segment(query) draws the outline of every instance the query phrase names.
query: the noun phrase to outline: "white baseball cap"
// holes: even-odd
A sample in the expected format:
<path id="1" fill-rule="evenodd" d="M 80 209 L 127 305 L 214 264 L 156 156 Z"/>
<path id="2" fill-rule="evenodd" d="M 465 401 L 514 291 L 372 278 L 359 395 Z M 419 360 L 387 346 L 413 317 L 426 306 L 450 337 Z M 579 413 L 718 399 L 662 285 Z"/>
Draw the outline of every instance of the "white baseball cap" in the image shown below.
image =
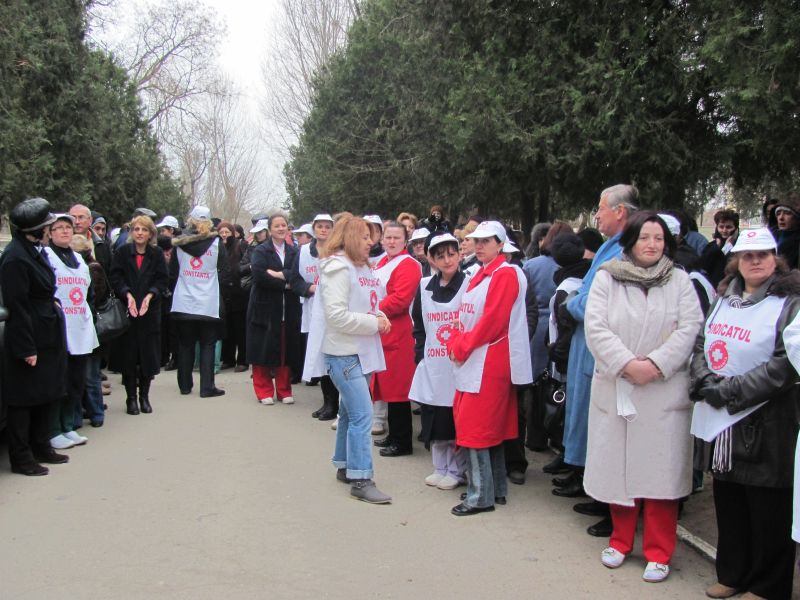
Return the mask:
<path id="1" fill-rule="evenodd" d="M 466 236 L 468 238 L 484 238 L 497 237 L 502 243 L 506 243 L 507 237 L 505 228 L 499 221 L 483 221 L 478 225 L 474 231 Z"/>
<path id="2" fill-rule="evenodd" d="M 199 206 L 195 206 L 192 210 L 189 216 L 193 219 L 198 221 L 207 220 L 211 220 L 211 213 L 209 207 Z"/>
<path id="3" fill-rule="evenodd" d="M 424 240 L 430 235 L 430 231 L 427 228 L 423 227 L 414 230 L 411 236 L 410 241 Z"/>
<path id="4" fill-rule="evenodd" d="M 257 233 L 261 231 L 268 230 L 269 226 L 269 222 L 268 219 L 259 219 L 255 224 L 249 231 L 251 233 Z"/>
<path id="5" fill-rule="evenodd" d="M 777 251 L 777 244 L 770 230 L 766 228 L 753 229 L 741 231 L 735 244 L 731 251 L 735 253 L 739 252 L 767 250 Z"/>
<path id="6" fill-rule="evenodd" d="M 315 237 L 313 232 L 312 223 L 307 223 L 302 225 L 297 229 L 293 230 L 295 234 L 304 233 L 312 237 Z"/>
<path id="7" fill-rule="evenodd" d="M 383 229 L 383 222 L 380 217 L 381 216 L 375 215 L 364 215 L 364 219 L 369 222 L 375 224 L 379 226 Z"/>
<path id="8" fill-rule="evenodd" d="M 677 218 L 671 215 L 663 213 L 659 213 L 658 215 L 665 223 L 671 234 L 675 236 L 680 234 L 680 223 Z"/>
<path id="9" fill-rule="evenodd" d="M 519 248 L 516 245 L 509 241 L 505 241 L 503 246 L 502 253 L 507 254 L 511 254 L 520 252 Z"/>
<path id="10" fill-rule="evenodd" d="M 328 221 L 332 223 L 334 222 L 334 220 L 330 214 L 326 213 L 320 213 L 322 214 L 317 214 L 312 221 L 311 225 L 313 226 L 316 222 L 321 221 Z"/>
<path id="11" fill-rule="evenodd" d="M 428 249 L 429 254 L 433 248 L 438 245 L 445 243 L 453 243 L 457 245 L 459 244 L 458 239 L 448 232 L 447 232 L 436 235 L 432 238 L 429 244 Z"/>
<path id="12" fill-rule="evenodd" d="M 168 227 L 175 229 L 179 228 L 179 224 L 176 218 L 172 216 L 168 215 L 163 218 L 161 222 L 156 225 L 157 228 Z"/>

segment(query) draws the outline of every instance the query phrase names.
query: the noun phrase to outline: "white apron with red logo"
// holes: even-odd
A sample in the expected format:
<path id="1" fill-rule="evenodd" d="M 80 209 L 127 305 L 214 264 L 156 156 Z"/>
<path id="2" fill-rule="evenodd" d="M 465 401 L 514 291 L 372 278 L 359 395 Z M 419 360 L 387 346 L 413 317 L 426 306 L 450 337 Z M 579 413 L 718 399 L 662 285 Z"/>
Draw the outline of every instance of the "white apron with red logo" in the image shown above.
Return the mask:
<path id="1" fill-rule="evenodd" d="M 217 267 L 219 252 L 219 240 L 217 237 L 202 256 L 195 257 L 176 246 L 179 265 L 179 277 L 174 291 L 171 312 L 175 312 L 196 315 L 201 315 L 216 319 L 220 318 L 219 304 L 220 300 Z"/>
<path id="2" fill-rule="evenodd" d="M 301 277 L 307 282 L 314 285 L 319 285 L 319 280 L 318 267 L 319 259 L 311 255 L 310 248 L 311 244 L 306 244 L 301 247 L 298 262 L 298 266 Z M 301 299 L 303 306 L 302 310 L 301 329 L 301 333 L 308 333 L 310 330 L 313 306 L 316 293 L 314 295 L 307 297 Z"/>
<path id="3" fill-rule="evenodd" d="M 704 355 L 711 371 L 716 374 L 728 377 L 742 374 L 768 361 L 774 351 L 776 331 L 775 326 L 783 308 L 786 298 L 768 296 L 756 304 L 739 308 L 731 307 L 727 298 L 723 298 L 705 324 Z M 717 409 L 704 402 L 696 402 L 694 406 L 691 433 L 697 437 L 709 442 L 714 440 L 719 434 L 761 407 L 763 403 L 732 415 L 724 408 Z"/>
<path id="4" fill-rule="evenodd" d="M 432 277 L 426 277 L 420 281 L 421 306 L 426 337 L 423 358 L 417 366 L 409 393 L 409 399 L 429 405 L 452 407 L 456 388 L 452 362 L 449 358 L 446 344 L 453 332 L 453 322 L 458 319 L 458 311 L 463 293 L 468 284 L 468 279 L 464 278 L 461 287 L 449 303 L 434 302 L 432 293 L 426 289 Z"/>
<path id="5" fill-rule="evenodd" d="M 519 290 L 511 311 L 509 322 L 509 353 L 512 384 L 521 385 L 533 382 L 526 314 L 525 299 L 527 281 L 521 269 L 508 263 L 504 263 L 497 268 L 513 268 L 517 277 Z M 464 363 L 455 366 L 454 371 L 457 390 L 472 393 L 479 393 L 483 376 L 484 365 L 489 345 L 485 345 L 474 350 Z M 488 290 L 491 280 L 490 276 L 485 278 L 474 288 L 464 292 L 459 310 L 459 322 L 462 331 L 471 331 L 483 315 Z M 502 318 L 499 314 L 496 318 Z"/>
<path id="6" fill-rule="evenodd" d="M 44 250 L 56 276 L 56 288 L 55 297 L 61 302 L 66 324 L 67 351 L 71 355 L 76 356 L 90 354 L 99 344 L 90 308 L 87 299 L 91 278 L 89 269 L 82 257 L 73 252 L 79 266 L 74 269 L 65 264 L 50 248 L 45 247 Z"/>
<path id="7" fill-rule="evenodd" d="M 402 260 L 408 259 L 415 260 L 410 254 L 404 253 L 405 254 L 400 254 L 387 261 L 387 263 L 380 267 L 374 269 L 374 274 L 380 279 L 379 300 L 383 300 L 387 295 L 387 285 L 395 268 L 400 264 Z"/>
<path id="8" fill-rule="evenodd" d="M 339 260 L 347 264 L 350 274 L 349 311 L 354 313 L 377 314 L 379 301 L 378 295 L 380 282 L 369 266 L 357 267 L 344 257 L 336 255 L 325 260 Z M 327 328 L 323 302 L 314 302 L 302 379 L 306 381 L 327 375 L 322 350 L 322 344 Z M 353 336 L 356 342 L 362 374 L 386 370 L 380 335 L 377 333 L 369 336 Z M 316 294 L 321 294 L 325 278 L 320 278 Z"/>

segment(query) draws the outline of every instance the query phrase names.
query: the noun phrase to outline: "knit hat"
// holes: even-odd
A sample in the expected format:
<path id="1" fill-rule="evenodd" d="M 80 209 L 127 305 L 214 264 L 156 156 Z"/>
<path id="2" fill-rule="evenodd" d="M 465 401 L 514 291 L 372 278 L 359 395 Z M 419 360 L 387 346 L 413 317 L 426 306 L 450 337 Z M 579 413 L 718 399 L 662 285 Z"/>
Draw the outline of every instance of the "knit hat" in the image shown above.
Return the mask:
<path id="1" fill-rule="evenodd" d="M 585 249 L 584 243 L 580 236 L 569 232 L 565 232 L 556 236 L 551 243 L 549 251 L 551 256 L 559 266 L 564 267 L 572 265 L 582 260 Z"/>

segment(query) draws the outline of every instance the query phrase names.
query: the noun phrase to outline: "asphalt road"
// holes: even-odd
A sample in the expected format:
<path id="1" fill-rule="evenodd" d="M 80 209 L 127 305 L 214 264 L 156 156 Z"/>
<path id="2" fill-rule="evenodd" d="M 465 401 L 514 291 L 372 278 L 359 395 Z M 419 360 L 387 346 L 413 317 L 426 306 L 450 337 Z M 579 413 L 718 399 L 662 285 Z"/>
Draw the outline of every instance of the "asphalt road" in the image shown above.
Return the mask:
<path id="1" fill-rule="evenodd" d="M 413 456 L 389 459 L 375 455 L 377 484 L 395 499 L 390 506 L 375 506 L 350 499 L 348 486 L 337 482 L 330 461 L 334 431 L 309 415 L 321 403 L 319 387 L 295 386 L 296 405 L 261 406 L 255 401 L 248 374 L 225 372 L 216 379 L 228 395 L 211 399 L 179 395 L 174 373 L 162 373 L 152 387 L 153 415 L 128 416 L 124 412 L 124 392 L 116 375 L 105 428 L 81 430 L 91 438 L 87 445 L 69 450 L 70 464 L 52 466 L 49 477 L 28 478 L 10 473 L 4 447 L 0 464 L 0 596 L 5 600 L 348 598 L 495 598 L 499 599 L 600 598 L 699 598 L 714 579 L 712 564 L 680 542 L 668 581 L 651 585 L 640 580 L 644 565 L 640 546 L 619 570 L 604 569 L 598 557 L 606 542 L 583 533 L 595 519 L 573 513 L 570 501 L 551 496 L 549 478 L 539 470 L 546 457 L 534 456 L 526 485 L 510 486 L 509 503 L 488 514 L 457 518 L 448 513 L 462 490 L 442 491 L 425 486 L 422 479 L 431 472 L 429 455 L 418 443 Z"/>

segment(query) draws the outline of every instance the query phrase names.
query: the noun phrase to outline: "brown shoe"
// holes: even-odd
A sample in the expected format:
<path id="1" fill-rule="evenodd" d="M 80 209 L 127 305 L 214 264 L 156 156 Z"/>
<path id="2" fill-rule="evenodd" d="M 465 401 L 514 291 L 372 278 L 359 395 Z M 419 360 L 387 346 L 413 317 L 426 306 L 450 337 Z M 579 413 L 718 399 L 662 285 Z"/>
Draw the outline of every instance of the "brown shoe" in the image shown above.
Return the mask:
<path id="1" fill-rule="evenodd" d="M 736 589 L 717 582 L 706 589 L 705 593 L 707 597 L 719 599 L 732 597 L 739 592 Z"/>

